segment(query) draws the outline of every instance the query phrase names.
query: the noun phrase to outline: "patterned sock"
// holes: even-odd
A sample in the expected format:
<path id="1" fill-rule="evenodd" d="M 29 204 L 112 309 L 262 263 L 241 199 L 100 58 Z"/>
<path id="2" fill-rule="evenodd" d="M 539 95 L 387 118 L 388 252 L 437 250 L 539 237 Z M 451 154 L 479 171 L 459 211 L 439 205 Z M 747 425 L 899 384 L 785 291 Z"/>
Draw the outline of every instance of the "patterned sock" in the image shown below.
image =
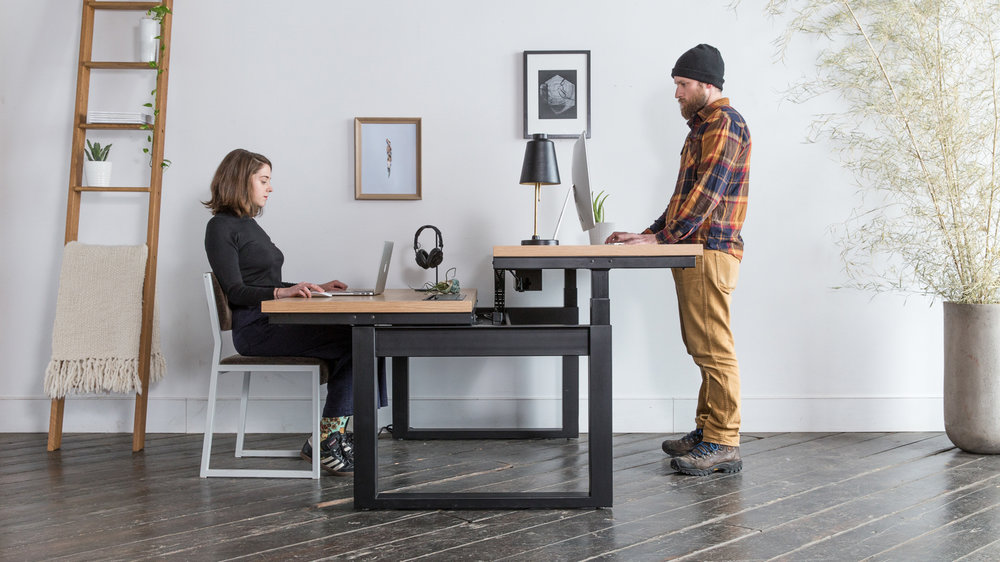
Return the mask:
<path id="1" fill-rule="evenodd" d="M 341 433 L 345 433 L 347 424 L 351 416 L 340 416 L 342 417 L 335 418 L 335 422 L 333 426 L 334 430 Z"/>
<path id="2" fill-rule="evenodd" d="M 322 417 L 320 424 L 320 436 L 322 441 L 324 441 L 337 429 L 333 429 L 339 418 L 333 417 Z"/>

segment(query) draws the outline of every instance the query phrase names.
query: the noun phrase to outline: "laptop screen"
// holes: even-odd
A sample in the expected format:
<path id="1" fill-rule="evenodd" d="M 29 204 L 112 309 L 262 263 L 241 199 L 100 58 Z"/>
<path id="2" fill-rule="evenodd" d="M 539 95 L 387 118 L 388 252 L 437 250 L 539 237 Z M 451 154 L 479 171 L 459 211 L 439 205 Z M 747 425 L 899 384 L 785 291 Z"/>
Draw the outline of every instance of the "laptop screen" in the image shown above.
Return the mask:
<path id="1" fill-rule="evenodd" d="M 390 262 L 393 249 L 393 241 L 385 241 L 384 243 L 382 257 L 379 265 L 379 269 L 375 286 L 375 294 L 380 294 L 384 291 L 387 279 Z"/>

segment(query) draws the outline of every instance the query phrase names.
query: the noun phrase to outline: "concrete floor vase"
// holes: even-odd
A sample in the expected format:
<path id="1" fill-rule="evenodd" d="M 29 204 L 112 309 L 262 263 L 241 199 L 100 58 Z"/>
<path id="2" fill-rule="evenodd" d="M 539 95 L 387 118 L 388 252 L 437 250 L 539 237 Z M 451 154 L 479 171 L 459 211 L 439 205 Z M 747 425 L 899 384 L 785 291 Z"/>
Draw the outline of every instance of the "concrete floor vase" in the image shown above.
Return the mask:
<path id="1" fill-rule="evenodd" d="M 992 304 L 985 305 L 944 303 L 944 417 L 947 436 L 958 447 L 969 452 L 983 454 L 1000 454 L 1000 305 Z"/>

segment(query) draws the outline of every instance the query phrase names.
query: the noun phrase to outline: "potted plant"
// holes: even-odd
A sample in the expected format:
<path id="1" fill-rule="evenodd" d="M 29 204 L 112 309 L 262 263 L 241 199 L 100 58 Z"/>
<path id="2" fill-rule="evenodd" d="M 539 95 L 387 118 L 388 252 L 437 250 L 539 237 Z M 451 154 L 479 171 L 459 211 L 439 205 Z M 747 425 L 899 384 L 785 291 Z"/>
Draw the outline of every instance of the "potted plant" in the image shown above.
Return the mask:
<path id="1" fill-rule="evenodd" d="M 615 223 L 609 222 L 605 222 L 605 203 L 608 196 L 603 189 L 601 192 L 593 195 L 592 200 L 593 209 L 595 224 L 594 228 L 588 230 L 591 245 L 603 244 L 609 235 L 614 232 Z"/>
<path id="2" fill-rule="evenodd" d="M 107 160 L 111 146 L 111 143 L 103 147 L 99 142 L 93 143 L 87 138 L 87 147 L 84 151 L 86 158 L 84 165 L 84 170 L 88 186 L 106 187 L 110 186 L 111 168 L 112 163 Z"/>
<path id="3" fill-rule="evenodd" d="M 173 13 L 165 5 L 161 4 L 148 9 L 140 22 L 139 38 L 140 60 L 148 63 L 151 68 L 158 68 L 157 57 L 157 45 L 160 45 L 161 52 L 165 47 L 158 42 L 161 39 L 160 30 L 166 15 Z"/>
<path id="4" fill-rule="evenodd" d="M 855 173 L 863 200 L 839 230 L 839 240 L 850 285 L 868 290 L 928 295 L 944 302 L 944 418 L 947 435 L 959 448 L 976 453 L 1000 453 L 1000 110 L 1000 53 L 995 40 L 1000 21 L 993 2 L 986 0 L 942 0 L 935 2 L 904 2 L 877 0 L 807 0 L 791 7 L 787 0 L 771 0 L 767 8 L 774 14 L 790 14 L 789 26 L 779 44 L 786 48 L 793 35 L 804 34 L 823 41 L 816 77 L 796 86 L 799 100 L 826 93 L 838 94 L 846 105 L 839 113 L 822 115 L 815 129 L 839 146 L 845 165 Z"/>

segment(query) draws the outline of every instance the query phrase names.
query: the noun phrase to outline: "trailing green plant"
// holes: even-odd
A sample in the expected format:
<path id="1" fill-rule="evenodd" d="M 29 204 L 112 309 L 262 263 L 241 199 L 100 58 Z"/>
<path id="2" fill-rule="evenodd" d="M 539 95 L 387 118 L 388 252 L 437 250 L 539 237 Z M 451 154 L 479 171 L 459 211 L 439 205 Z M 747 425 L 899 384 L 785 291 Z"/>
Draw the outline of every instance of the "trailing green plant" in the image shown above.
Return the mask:
<path id="1" fill-rule="evenodd" d="M 146 15 L 149 16 L 157 22 L 162 24 L 164 17 L 168 14 L 172 13 L 170 9 L 166 7 L 167 6 L 162 4 L 153 7 L 147 10 Z"/>
<path id="2" fill-rule="evenodd" d="M 84 151 L 86 157 L 88 161 L 106 161 L 110 150 L 113 144 L 107 144 L 103 148 L 99 142 L 91 143 L 90 139 L 86 139 L 87 147 Z"/>
<path id="3" fill-rule="evenodd" d="M 162 4 L 148 9 L 145 14 L 149 16 L 161 26 L 161 31 L 164 18 L 173 12 L 169 8 Z M 156 60 L 147 62 L 150 67 L 157 69 L 157 77 L 164 71 L 159 65 L 165 46 L 162 41 L 162 36 L 158 35 L 154 37 L 159 43 L 159 47 L 161 54 Z M 151 92 L 152 101 L 143 104 L 143 107 L 152 109 L 153 123 L 159 118 L 159 109 L 155 108 L 154 104 L 156 97 L 157 89 L 154 88 Z M 152 139 L 151 134 L 147 134 L 147 145 L 143 149 L 143 153 L 150 158 L 150 165 L 152 165 L 151 157 Z M 172 162 L 168 159 L 164 158 L 161 164 L 162 169 L 170 166 Z M 147 130 L 153 128 L 148 124 L 143 124 L 141 128 Z"/>
<path id="4" fill-rule="evenodd" d="M 1000 303 L 1000 7 L 996 0 L 805 0 L 793 3 L 786 0 L 770 0 L 767 9 L 773 14 L 790 16 L 788 27 L 777 43 L 782 54 L 795 35 L 806 35 L 821 41 L 816 75 L 797 84 L 789 94 L 795 102 L 826 94 L 838 95 L 844 109 L 817 117 L 809 136 L 827 138 L 839 149 L 844 165 L 853 172 L 858 184 L 859 203 L 847 220 L 835 228 L 849 286 L 868 290 L 923 294 L 958 303 Z"/>
<path id="5" fill-rule="evenodd" d="M 147 145 L 143 147 L 143 152 L 150 160 L 150 165 L 152 165 L 152 134 L 148 133 L 146 139 Z M 153 108 L 152 116 L 154 124 L 159 115 L 159 110 L 155 109 L 152 102 L 146 102 L 142 107 Z M 171 165 L 171 160 L 164 158 L 161 163 L 161 167 L 165 169 Z M 142 124 L 141 128 L 148 131 L 152 129 L 151 125 L 147 124 Z M 153 88 L 151 95 L 154 101 L 157 90 Z"/>
<path id="6" fill-rule="evenodd" d="M 604 222 L 605 214 L 605 202 L 609 194 L 606 194 L 604 190 L 599 193 L 593 195 L 592 203 L 595 222 L 600 223 Z"/>

